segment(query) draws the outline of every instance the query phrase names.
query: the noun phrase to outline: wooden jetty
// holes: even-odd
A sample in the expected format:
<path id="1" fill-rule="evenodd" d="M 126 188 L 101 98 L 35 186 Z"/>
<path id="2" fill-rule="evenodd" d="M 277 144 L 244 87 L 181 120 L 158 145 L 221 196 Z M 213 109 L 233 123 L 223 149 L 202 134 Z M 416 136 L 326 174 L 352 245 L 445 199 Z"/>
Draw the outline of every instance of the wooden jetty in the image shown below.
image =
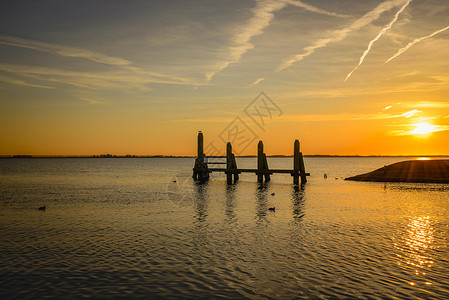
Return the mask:
<path id="1" fill-rule="evenodd" d="M 269 169 L 266 154 L 264 153 L 262 140 L 258 142 L 257 157 L 257 169 L 238 169 L 235 157 L 232 151 L 232 146 L 230 142 L 227 143 L 226 152 L 226 156 L 206 156 L 203 150 L 204 141 L 201 130 L 198 134 L 198 151 L 193 170 L 193 178 L 200 182 L 204 182 L 210 179 L 210 173 L 215 172 L 224 172 L 227 177 L 227 184 L 237 183 L 240 173 L 255 173 L 259 183 L 263 183 L 265 177 L 265 182 L 271 181 L 270 174 L 279 173 L 290 174 L 293 178 L 293 184 L 298 185 L 301 179 L 301 184 L 305 184 L 307 180 L 306 176 L 310 176 L 310 174 L 305 172 L 305 167 L 302 153 L 300 151 L 300 145 L 298 140 L 295 140 L 294 145 L 293 168 L 292 170 L 284 169 Z M 226 158 L 226 162 L 209 162 L 208 158 Z M 219 164 L 226 165 L 226 168 L 208 167 L 213 164 Z"/>

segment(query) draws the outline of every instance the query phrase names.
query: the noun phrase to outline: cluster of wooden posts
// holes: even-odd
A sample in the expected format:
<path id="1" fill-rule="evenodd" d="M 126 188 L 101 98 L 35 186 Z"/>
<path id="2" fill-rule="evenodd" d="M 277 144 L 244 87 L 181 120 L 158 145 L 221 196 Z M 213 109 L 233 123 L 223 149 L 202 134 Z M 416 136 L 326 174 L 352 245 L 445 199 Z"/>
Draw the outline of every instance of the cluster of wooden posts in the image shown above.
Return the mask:
<path id="1" fill-rule="evenodd" d="M 231 184 L 237 182 L 239 178 L 239 174 L 244 172 L 257 174 L 258 183 L 263 183 L 265 177 L 265 182 L 271 181 L 270 175 L 277 173 L 281 173 L 290 174 L 293 178 L 293 184 L 298 185 L 301 179 L 301 184 L 305 184 L 307 180 L 306 176 L 311 175 L 305 172 L 305 167 L 303 157 L 300 151 L 300 145 L 298 140 L 295 140 L 294 145 L 293 166 L 293 170 L 281 169 L 269 169 L 266 154 L 264 153 L 262 140 L 258 142 L 257 169 L 238 169 L 235 156 L 232 152 L 232 146 L 230 142 L 227 143 L 226 156 L 206 156 L 203 150 L 203 134 L 199 131 L 198 138 L 198 152 L 193 170 L 193 178 L 201 183 L 209 180 L 211 172 L 224 172 L 227 177 L 227 184 Z M 209 158 L 226 158 L 226 162 L 209 162 Z M 209 168 L 209 166 L 214 164 L 225 164 L 227 168 Z"/>

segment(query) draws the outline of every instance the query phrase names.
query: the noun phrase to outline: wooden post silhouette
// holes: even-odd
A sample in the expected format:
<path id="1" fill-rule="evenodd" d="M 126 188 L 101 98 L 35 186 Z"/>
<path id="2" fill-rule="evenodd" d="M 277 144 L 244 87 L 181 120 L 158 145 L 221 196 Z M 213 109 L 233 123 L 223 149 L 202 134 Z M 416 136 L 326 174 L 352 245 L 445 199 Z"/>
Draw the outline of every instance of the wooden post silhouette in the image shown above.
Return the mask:
<path id="1" fill-rule="evenodd" d="M 258 166 L 257 171 L 258 181 L 259 183 L 263 183 L 263 178 L 265 175 L 265 180 L 266 182 L 270 181 L 270 174 L 268 166 L 267 159 L 266 155 L 263 150 L 263 142 L 259 140 L 258 147 Z"/>
<path id="2" fill-rule="evenodd" d="M 300 151 L 300 144 L 298 140 L 295 140 L 294 145 L 294 160 L 293 165 L 294 163 L 293 174 L 292 173 L 294 184 L 298 185 L 299 183 L 299 177 L 301 177 L 301 184 L 303 184 L 307 182 L 305 168 L 302 154 Z"/>
<path id="3" fill-rule="evenodd" d="M 195 165 L 193 171 L 193 178 L 198 181 L 202 183 L 208 180 L 209 180 L 209 174 L 210 172 L 207 165 L 207 159 L 204 153 L 203 146 L 203 135 L 201 131 L 199 131 L 198 136 L 197 143 L 198 141 L 197 148 L 197 157 L 195 161 Z"/>
<path id="4" fill-rule="evenodd" d="M 298 140 L 295 140 L 294 146 L 293 169 L 269 169 L 266 153 L 264 153 L 263 142 L 259 140 L 257 155 L 257 169 L 238 169 L 237 166 L 235 156 L 232 152 L 232 146 L 230 142 L 227 143 L 226 150 L 226 156 L 208 156 L 211 158 L 226 158 L 226 162 L 208 162 L 203 147 L 204 144 L 202 131 L 198 132 L 198 149 L 193 170 L 193 178 L 201 183 L 209 180 L 210 174 L 212 172 L 223 172 L 226 174 L 227 184 L 232 184 L 234 178 L 234 183 L 239 180 L 239 174 L 243 172 L 252 173 L 256 173 L 258 183 L 263 183 L 264 177 L 266 182 L 270 181 L 270 175 L 276 173 L 292 174 L 294 185 L 299 185 L 299 178 L 301 178 L 301 184 L 305 184 L 307 181 L 306 176 L 311 175 L 305 172 L 304 162 L 302 153 L 300 151 L 300 144 Z M 226 164 L 226 168 L 222 167 L 216 168 L 208 168 L 211 164 L 213 165 Z"/>
<path id="5" fill-rule="evenodd" d="M 203 146 L 204 144 L 203 139 L 203 135 L 201 131 L 199 131 L 197 139 L 197 157 L 203 156 L 204 154 Z"/>
<path id="6" fill-rule="evenodd" d="M 258 183 L 263 183 L 263 173 L 261 172 L 263 169 L 264 162 L 263 161 L 263 145 L 262 141 L 259 141 L 258 146 L 258 152 L 257 156 L 258 160 L 258 166 L 257 168 L 258 172 L 257 176 L 258 180 Z"/>
<path id="7" fill-rule="evenodd" d="M 237 182 L 239 178 L 235 156 L 232 152 L 232 146 L 230 142 L 227 143 L 226 160 L 226 170 L 225 172 L 227 176 L 227 184 L 232 184 L 232 176 L 234 176 L 234 183 L 236 183 Z"/>
<path id="8" fill-rule="evenodd" d="M 232 147 L 230 142 L 227 143 L 226 156 L 226 165 L 227 173 L 226 171 L 227 180 L 227 184 L 232 184 L 232 173 L 230 172 L 232 169 Z"/>

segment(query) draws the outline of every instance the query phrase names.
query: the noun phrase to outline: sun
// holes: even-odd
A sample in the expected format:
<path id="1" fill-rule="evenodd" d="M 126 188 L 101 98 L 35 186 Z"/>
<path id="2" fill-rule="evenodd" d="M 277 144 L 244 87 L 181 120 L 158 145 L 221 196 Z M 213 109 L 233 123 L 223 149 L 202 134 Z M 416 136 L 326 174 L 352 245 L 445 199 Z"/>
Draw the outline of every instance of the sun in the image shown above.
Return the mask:
<path id="1" fill-rule="evenodd" d="M 412 134 L 419 135 L 424 135 L 432 133 L 436 131 L 438 131 L 437 130 L 436 126 L 423 122 L 422 123 L 414 124 L 416 128 L 409 132 Z"/>

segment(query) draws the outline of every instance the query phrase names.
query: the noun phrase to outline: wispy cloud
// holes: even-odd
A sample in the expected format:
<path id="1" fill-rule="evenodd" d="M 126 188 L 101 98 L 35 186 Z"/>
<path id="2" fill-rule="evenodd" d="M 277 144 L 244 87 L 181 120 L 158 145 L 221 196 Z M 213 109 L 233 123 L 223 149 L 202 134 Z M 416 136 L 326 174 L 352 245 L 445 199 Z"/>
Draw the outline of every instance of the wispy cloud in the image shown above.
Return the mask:
<path id="1" fill-rule="evenodd" d="M 426 36 L 418 38 L 409 43 L 404 47 L 398 50 L 392 57 L 388 59 L 385 63 L 387 63 L 393 59 L 397 57 L 406 51 L 411 47 L 417 43 L 428 38 L 430 38 L 436 35 L 449 29 L 449 26 L 445 27 L 432 33 Z"/>
<path id="2" fill-rule="evenodd" d="M 288 5 L 292 5 L 303 8 L 309 11 L 330 16 L 342 17 L 346 17 L 348 16 L 326 11 L 302 2 L 303 1 L 287 0 L 281 0 L 275 1 L 263 0 L 257 2 L 256 6 L 252 9 L 252 16 L 248 23 L 242 27 L 232 40 L 232 46 L 228 48 L 228 52 L 227 59 L 214 66 L 214 70 L 205 74 L 208 81 L 209 81 L 218 73 L 227 68 L 230 64 L 239 62 L 244 54 L 251 49 L 255 46 L 251 43 L 251 39 L 256 36 L 262 34 L 264 29 L 269 26 L 274 17 L 274 13 L 284 8 Z"/>
<path id="3" fill-rule="evenodd" d="M 449 102 L 422 102 L 416 103 L 412 102 L 414 103 L 410 103 L 404 104 L 409 107 L 424 108 L 448 108 L 449 106 Z"/>
<path id="4" fill-rule="evenodd" d="M 396 136 L 403 136 L 414 135 L 412 136 L 420 135 L 424 135 L 431 134 L 436 132 L 447 131 L 449 130 L 449 125 L 434 125 L 426 123 L 419 123 L 415 124 L 411 124 L 397 125 L 395 126 L 416 127 L 410 130 L 397 130 L 389 131 L 388 134 Z"/>
<path id="5" fill-rule="evenodd" d="M 8 77 L 4 76 L 0 76 L 0 82 L 4 82 L 10 84 L 23 86 L 34 87 L 50 89 L 53 88 L 53 87 L 42 85 L 35 84 L 22 80 Z"/>
<path id="6" fill-rule="evenodd" d="M 260 78 L 256 79 L 252 84 L 251 82 L 250 86 L 254 86 L 257 85 L 265 79 L 263 78 Z"/>
<path id="7" fill-rule="evenodd" d="M 277 121 L 282 122 L 295 122 L 299 123 L 306 122 L 317 122 L 340 121 L 349 121 L 372 120 L 382 120 L 389 119 L 408 118 L 420 112 L 414 109 L 413 111 L 406 112 L 401 114 L 393 114 L 381 112 L 375 113 L 357 113 L 323 114 L 289 114 L 285 115 Z"/>
<path id="8" fill-rule="evenodd" d="M 46 82 L 61 83 L 83 88 L 94 89 L 117 88 L 123 88 L 133 90 L 137 89 L 143 91 L 149 91 L 152 89 L 147 86 L 150 83 L 173 83 L 173 81 L 162 78 L 157 78 L 144 72 L 132 73 L 125 70 L 119 70 L 111 72 L 80 72 L 61 69 L 24 65 L 0 64 L 0 70 L 30 79 Z M 37 87 L 46 87 L 39 85 L 33 85 Z M 181 84 L 181 82 L 177 82 L 177 84 Z M 186 82 L 185 84 L 190 84 Z"/>
<path id="9" fill-rule="evenodd" d="M 96 62 L 104 64 L 122 66 L 130 65 L 133 64 L 129 61 L 121 58 L 109 56 L 101 53 L 95 52 L 85 49 L 80 48 L 54 44 L 45 42 L 26 39 L 19 38 L 11 36 L 4 35 L 0 35 L 0 44 L 30 49 L 34 50 L 48 53 L 60 56 L 69 57 L 74 57 L 87 59 Z"/>
<path id="10" fill-rule="evenodd" d="M 47 53 L 62 57 L 81 58 L 94 62 L 114 66 L 121 70 L 128 72 L 130 77 L 142 76 L 145 80 L 146 83 L 184 84 L 191 84 L 200 85 L 202 83 L 183 77 L 160 73 L 147 71 L 133 65 L 132 62 L 122 58 L 110 56 L 104 54 L 81 48 L 68 46 L 33 40 L 25 39 L 4 35 L 0 35 L 0 44 L 17 47 L 24 48 Z M 70 71 L 65 71 L 63 72 L 57 72 L 61 75 L 65 75 L 69 76 L 74 73 Z M 90 73 L 85 73 L 88 78 Z"/>
<path id="11" fill-rule="evenodd" d="M 413 0 L 408 0 L 396 13 L 394 17 L 379 33 L 373 40 L 371 40 L 367 48 L 362 55 L 359 60 L 359 62 L 357 66 L 355 66 L 353 70 L 348 74 L 344 80 L 345 81 L 353 74 L 363 62 L 365 58 L 368 54 L 371 49 L 373 44 L 381 38 L 393 25 L 397 20 L 399 16 L 404 10 L 411 2 Z"/>
<path id="12" fill-rule="evenodd" d="M 105 104 L 105 102 L 103 101 L 98 100 L 91 97 L 81 96 L 77 97 L 81 100 L 86 102 L 90 104 Z"/>
<path id="13" fill-rule="evenodd" d="M 303 49 L 303 52 L 283 61 L 283 63 L 279 66 L 277 70 L 280 71 L 285 69 L 297 62 L 300 61 L 314 53 L 317 49 L 325 47 L 330 43 L 340 41 L 346 38 L 349 33 L 355 30 L 357 30 L 371 23 L 379 18 L 384 12 L 388 11 L 397 6 L 402 5 L 406 2 L 409 2 L 409 0 L 389 0 L 391 1 L 386 1 L 380 4 L 374 9 L 355 21 L 349 26 L 342 29 L 332 31 L 330 37 L 318 40 L 310 46 Z"/>
<path id="14" fill-rule="evenodd" d="M 421 111 L 415 109 L 404 113 L 398 116 L 402 116 L 408 118 L 409 118 L 421 112 Z"/>

